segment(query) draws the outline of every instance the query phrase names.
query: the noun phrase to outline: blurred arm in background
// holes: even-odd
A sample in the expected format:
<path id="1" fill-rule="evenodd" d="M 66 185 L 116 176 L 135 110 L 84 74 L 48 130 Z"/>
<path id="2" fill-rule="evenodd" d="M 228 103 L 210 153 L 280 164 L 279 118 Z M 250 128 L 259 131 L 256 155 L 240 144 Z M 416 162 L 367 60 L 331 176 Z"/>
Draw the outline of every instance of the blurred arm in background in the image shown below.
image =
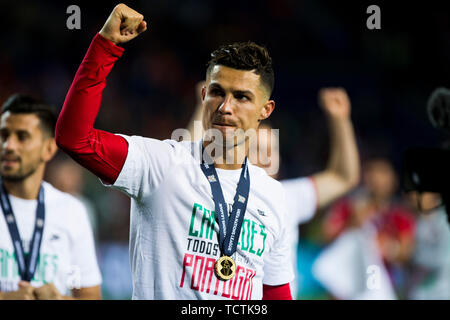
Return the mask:
<path id="1" fill-rule="evenodd" d="M 353 188 L 359 183 L 360 175 L 360 161 L 353 127 L 350 115 L 350 101 L 345 90 L 341 88 L 324 88 L 319 91 L 319 103 L 326 114 L 329 126 L 330 134 L 330 154 L 327 166 L 325 170 L 313 175 L 312 178 L 316 185 L 318 209 L 324 207 L 334 200 L 342 196 Z"/>

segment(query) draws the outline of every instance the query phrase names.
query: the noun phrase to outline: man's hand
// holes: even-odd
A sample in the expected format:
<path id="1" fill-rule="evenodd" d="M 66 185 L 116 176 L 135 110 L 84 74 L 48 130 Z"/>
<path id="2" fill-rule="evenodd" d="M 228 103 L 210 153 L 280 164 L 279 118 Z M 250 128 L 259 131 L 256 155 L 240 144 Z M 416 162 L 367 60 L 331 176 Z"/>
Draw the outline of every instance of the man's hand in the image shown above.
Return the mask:
<path id="1" fill-rule="evenodd" d="M 29 282 L 21 281 L 19 284 L 19 288 L 17 291 L 5 292 L 0 292 L 0 300 L 35 300 L 35 297 L 33 293 L 34 289 Z"/>
<path id="2" fill-rule="evenodd" d="M 350 114 L 350 100 L 344 88 L 324 88 L 319 91 L 319 105 L 323 108 L 327 115 L 333 118 L 349 118 Z"/>
<path id="3" fill-rule="evenodd" d="M 144 16 L 131 8 L 124 4 L 118 4 L 113 10 L 99 33 L 104 37 L 117 45 L 132 40 L 147 29 L 147 24 L 144 20 Z"/>
<path id="4" fill-rule="evenodd" d="M 62 300 L 64 299 L 57 289 L 54 285 L 53 283 L 49 283 L 42 286 L 38 288 L 34 289 L 34 294 L 37 300 Z"/>

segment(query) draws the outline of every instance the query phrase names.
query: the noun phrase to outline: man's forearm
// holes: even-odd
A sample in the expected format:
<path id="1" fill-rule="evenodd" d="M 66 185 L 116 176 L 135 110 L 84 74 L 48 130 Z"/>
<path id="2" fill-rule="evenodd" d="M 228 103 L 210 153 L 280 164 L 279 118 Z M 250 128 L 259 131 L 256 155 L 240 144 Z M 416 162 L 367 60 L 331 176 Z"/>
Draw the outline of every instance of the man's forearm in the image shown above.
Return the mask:
<path id="1" fill-rule="evenodd" d="M 56 138 L 59 143 L 64 146 L 66 141 L 69 137 L 66 133 L 71 132 L 71 139 L 77 138 L 81 140 L 91 131 L 101 105 L 102 93 L 106 85 L 106 78 L 117 60 L 123 53 L 123 48 L 117 47 L 98 33 L 94 38 L 75 76 L 67 95 L 57 123 Z M 73 142 L 69 141 L 70 145 Z"/>
<path id="2" fill-rule="evenodd" d="M 117 46 L 97 33 L 93 40 L 77 72 L 67 95 L 56 125 L 55 137 L 58 146 L 70 155 L 75 160 L 106 182 L 113 183 L 119 174 L 127 155 L 127 142 L 122 137 L 92 128 L 100 108 L 103 90 L 106 85 L 106 78 L 116 61 L 123 53 L 124 49 Z"/>
<path id="3" fill-rule="evenodd" d="M 317 192 L 317 200 L 318 208 L 322 208 L 351 190 L 359 183 L 360 167 L 359 156 L 353 126 L 350 119 L 344 118 L 328 118 L 330 136 L 330 152 L 328 164 L 325 170 L 316 174 L 311 177 L 315 183 Z"/>
<path id="4" fill-rule="evenodd" d="M 359 180 L 360 166 L 359 157 L 354 130 L 353 125 L 350 118 L 333 118 L 329 117 L 328 119 L 330 135 L 330 157 L 326 170 L 334 173 L 351 187 L 357 184 Z"/>

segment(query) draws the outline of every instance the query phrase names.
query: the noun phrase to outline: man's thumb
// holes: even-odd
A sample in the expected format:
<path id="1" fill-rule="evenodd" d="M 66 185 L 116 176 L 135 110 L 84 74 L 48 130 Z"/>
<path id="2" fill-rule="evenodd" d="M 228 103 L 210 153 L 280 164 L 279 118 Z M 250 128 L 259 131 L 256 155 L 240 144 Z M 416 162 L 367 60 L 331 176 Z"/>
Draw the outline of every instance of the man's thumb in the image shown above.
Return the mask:
<path id="1" fill-rule="evenodd" d="M 147 25 L 146 21 L 142 21 L 139 25 L 137 29 L 137 33 L 139 34 L 147 30 Z"/>

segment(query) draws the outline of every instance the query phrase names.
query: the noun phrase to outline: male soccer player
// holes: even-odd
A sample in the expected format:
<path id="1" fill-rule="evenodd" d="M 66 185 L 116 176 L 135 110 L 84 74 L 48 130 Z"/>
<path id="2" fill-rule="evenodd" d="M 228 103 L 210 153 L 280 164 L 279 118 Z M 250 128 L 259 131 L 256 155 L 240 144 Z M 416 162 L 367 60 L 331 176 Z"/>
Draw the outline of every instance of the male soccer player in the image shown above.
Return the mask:
<path id="1" fill-rule="evenodd" d="M 16 94 L 10 97 L 2 106 L 0 126 L 0 176 L 0 299 L 28 300 L 41 299 L 101 299 L 100 286 L 101 278 L 96 259 L 94 242 L 85 207 L 71 195 L 61 192 L 43 180 L 46 163 L 51 160 L 57 150 L 54 138 L 54 130 L 56 122 L 56 115 L 50 107 L 27 95 Z"/>
<path id="2" fill-rule="evenodd" d="M 289 283 L 293 278 L 289 244 L 285 234 L 285 195 L 280 183 L 268 176 L 264 170 L 248 162 L 249 135 L 257 129 L 260 121 L 269 117 L 276 104 L 270 97 L 274 80 L 270 57 L 266 49 L 251 42 L 223 46 L 212 53 L 206 73 L 206 86 L 202 92 L 204 111 L 203 126 L 209 133 L 204 140 L 193 142 L 164 141 L 134 136 L 121 136 L 94 129 L 93 125 L 99 109 L 107 75 L 124 50 L 119 45 L 132 39 L 147 29 L 142 15 L 125 5 L 121 4 L 115 7 L 102 29 L 94 38 L 69 90 L 57 124 L 56 137 L 57 144 L 77 161 L 98 176 L 103 182 L 121 190 L 131 197 L 130 255 L 133 280 L 133 299 L 291 299 Z"/>
<path id="3" fill-rule="evenodd" d="M 342 88 L 323 88 L 319 91 L 318 98 L 319 105 L 325 112 L 330 132 L 330 152 L 328 164 L 324 170 L 307 177 L 301 177 L 279 180 L 285 190 L 288 210 L 287 220 L 287 237 L 290 239 L 294 272 L 298 271 L 297 260 L 297 254 L 299 238 L 298 226 L 309 221 L 314 215 L 316 211 L 323 208 L 355 187 L 359 181 L 360 171 L 359 156 L 350 115 L 351 103 L 346 91 Z M 256 165 L 264 168 L 271 177 L 278 180 L 278 169 L 280 161 L 278 138 L 270 125 L 264 123 L 259 126 L 256 147 L 250 151 L 249 159 Z M 196 122 L 201 121 L 203 114 L 200 91 L 205 82 L 198 82 L 196 90 L 198 102 L 188 127 L 190 137 L 202 136 L 201 127 L 196 126 Z M 297 297 L 298 291 L 297 278 L 290 283 L 292 297 Z"/>

